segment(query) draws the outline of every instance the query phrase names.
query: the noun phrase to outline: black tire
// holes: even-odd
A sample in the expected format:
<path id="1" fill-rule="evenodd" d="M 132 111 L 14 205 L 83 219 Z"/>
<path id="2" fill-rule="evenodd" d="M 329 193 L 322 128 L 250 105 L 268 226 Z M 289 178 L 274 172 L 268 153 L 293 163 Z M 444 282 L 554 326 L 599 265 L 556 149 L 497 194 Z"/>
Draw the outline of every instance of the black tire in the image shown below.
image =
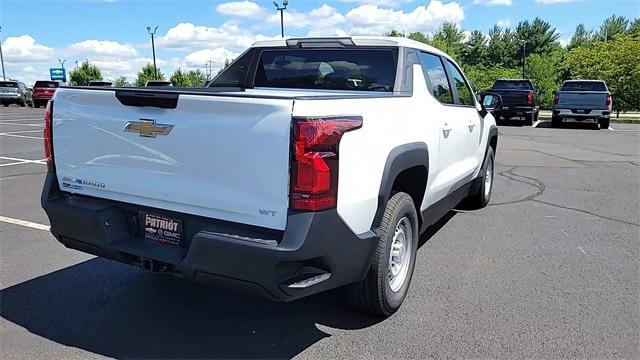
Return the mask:
<path id="1" fill-rule="evenodd" d="M 411 197 L 403 192 L 398 192 L 388 200 L 378 233 L 378 245 L 373 257 L 369 270 L 364 280 L 350 285 L 346 288 L 349 300 L 356 307 L 363 311 L 382 316 L 390 316 L 399 309 L 407 294 L 414 269 L 419 238 L 418 219 L 415 206 Z M 392 246 L 396 237 L 396 228 L 407 222 L 410 224 L 403 229 L 411 229 L 411 234 L 407 237 L 411 241 L 410 246 L 406 246 L 410 252 L 404 254 L 410 256 L 406 264 L 406 271 L 401 271 L 405 275 L 396 290 L 392 290 L 389 265 Z"/>
<path id="2" fill-rule="evenodd" d="M 533 118 L 534 123 L 537 122 L 538 122 L 539 116 L 539 111 L 537 112 L 535 112 L 534 119 Z"/>
<path id="3" fill-rule="evenodd" d="M 474 210 L 480 209 L 486 207 L 490 200 L 494 182 L 495 155 L 494 154 L 493 148 L 489 147 L 485 156 L 482 167 L 471 188 L 471 192 L 463 202 L 463 206 L 465 209 Z M 488 175 L 490 179 L 488 185 L 486 180 Z"/>
<path id="4" fill-rule="evenodd" d="M 35 100 L 33 102 L 33 107 L 35 108 L 39 108 L 40 106 L 39 102 Z"/>
<path id="5" fill-rule="evenodd" d="M 610 118 L 603 118 L 599 120 L 599 128 L 602 129 L 608 129 L 610 125 Z"/>
<path id="6" fill-rule="evenodd" d="M 561 118 L 557 116 L 552 116 L 552 127 L 556 128 L 561 126 L 562 122 Z"/>
<path id="7" fill-rule="evenodd" d="M 533 112 L 531 115 L 525 116 L 525 126 L 532 126 L 534 122 L 534 118 L 535 116 Z"/>
<path id="8" fill-rule="evenodd" d="M 8 107 L 10 105 L 8 103 L 4 103 L 3 105 L 4 107 Z"/>

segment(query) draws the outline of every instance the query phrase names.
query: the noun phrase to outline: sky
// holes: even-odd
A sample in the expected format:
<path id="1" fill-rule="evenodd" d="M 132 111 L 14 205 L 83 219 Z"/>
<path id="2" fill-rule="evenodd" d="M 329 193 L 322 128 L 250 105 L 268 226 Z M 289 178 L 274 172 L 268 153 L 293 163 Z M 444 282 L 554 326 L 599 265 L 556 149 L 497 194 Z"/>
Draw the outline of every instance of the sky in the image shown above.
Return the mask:
<path id="1" fill-rule="evenodd" d="M 141 67 L 152 61 L 150 36 L 145 28 L 158 26 L 155 39 L 158 66 L 168 77 L 178 66 L 184 70 L 199 69 L 206 72 L 208 62 L 212 64 L 214 74 L 226 59 L 232 59 L 257 40 L 280 37 L 280 19 L 272 0 L 213 1 L 207 0 L 0 0 L 0 35 L 7 77 L 23 81 L 28 84 L 49 78 L 49 67 L 59 67 L 58 59 L 65 59 L 67 70 L 86 59 L 99 66 L 107 79 L 125 76 L 132 82 Z M 615 14 L 631 18 L 640 17 L 640 0 L 362 0 L 290 0 L 285 15 L 285 31 L 287 36 L 352 35 L 380 35 L 392 29 L 408 32 L 421 31 L 429 34 L 446 21 L 457 23 L 464 31 L 480 30 L 486 33 L 493 25 L 514 26 L 521 20 L 532 20 L 537 16 L 549 22 L 559 32 L 561 43 L 566 43 L 579 23 L 596 30 L 606 17 Z"/>

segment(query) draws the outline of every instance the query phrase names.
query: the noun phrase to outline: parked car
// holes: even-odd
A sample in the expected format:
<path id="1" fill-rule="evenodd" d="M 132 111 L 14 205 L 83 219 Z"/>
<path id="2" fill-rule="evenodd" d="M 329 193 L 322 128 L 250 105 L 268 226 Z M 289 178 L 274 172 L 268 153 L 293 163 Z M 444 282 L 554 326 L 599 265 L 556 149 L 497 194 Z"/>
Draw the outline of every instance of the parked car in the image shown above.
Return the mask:
<path id="1" fill-rule="evenodd" d="M 36 81 L 34 85 L 33 96 L 33 103 L 36 108 L 46 105 L 48 101 L 52 98 L 55 92 L 59 85 L 58 81 Z"/>
<path id="2" fill-rule="evenodd" d="M 108 81 L 90 81 L 88 84 L 88 86 L 105 86 L 109 87 L 113 86 L 112 82 Z"/>
<path id="3" fill-rule="evenodd" d="M 19 81 L 12 80 L 8 81 L 0 81 L 0 102 L 3 106 L 7 107 L 11 104 L 17 104 L 23 107 L 27 106 L 33 106 L 33 102 L 32 91 L 23 83 Z"/>
<path id="4" fill-rule="evenodd" d="M 41 198 L 55 237 L 67 247 L 156 271 L 180 275 L 189 279 L 220 282 L 259 293 L 276 300 L 289 301 L 343 286 L 356 306 L 366 311 L 386 316 L 397 310 L 405 298 L 412 277 L 420 234 L 462 201 L 469 210 L 486 207 L 492 193 L 498 133 L 491 110 L 500 106 L 500 95 L 487 93 L 479 103 L 460 67 L 446 54 L 425 44 L 403 38 L 351 37 L 347 38 L 306 38 L 257 42 L 214 79 L 209 89 L 59 88 L 45 115 L 45 150 L 49 169 Z"/>
<path id="5" fill-rule="evenodd" d="M 515 118 L 523 120 L 525 125 L 531 125 L 538 120 L 539 112 L 539 108 L 537 100 L 537 90 L 532 80 L 522 79 L 515 80 L 511 79 L 500 79 L 495 82 L 490 91 L 500 95 L 502 99 L 502 108 L 494 112 L 497 121 L 504 119 L 509 120 Z"/>
<path id="6" fill-rule="evenodd" d="M 145 85 L 145 87 L 171 87 L 173 86 L 171 82 L 169 81 L 159 81 L 153 80 L 155 81 L 147 81 Z"/>
<path id="7" fill-rule="evenodd" d="M 586 121 L 599 123 L 599 129 L 608 129 L 610 124 L 610 116 L 612 109 L 612 95 L 609 91 L 605 82 L 600 80 L 567 80 L 563 84 L 559 91 L 555 92 L 555 97 L 552 109 L 552 126 L 556 127 L 560 126 L 563 121 L 570 119 L 583 122 Z"/>

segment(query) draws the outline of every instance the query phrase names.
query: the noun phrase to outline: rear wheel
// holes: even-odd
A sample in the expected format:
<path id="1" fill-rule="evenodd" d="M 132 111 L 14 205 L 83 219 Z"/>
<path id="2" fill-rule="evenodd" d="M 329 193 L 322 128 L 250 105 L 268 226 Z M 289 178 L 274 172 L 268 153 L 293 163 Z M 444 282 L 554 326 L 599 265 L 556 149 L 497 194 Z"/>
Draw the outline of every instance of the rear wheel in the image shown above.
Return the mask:
<path id="1" fill-rule="evenodd" d="M 528 126 L 532 126 L 534 121 L 534 114 L 533 112 L 529 115 L 525 115 L 525 125 Z"/>
<path id="2" fill-rule="evenodd" d="M 601 129 L 608 129 L 610 125 L 610 119 L 608 118 L 603 118 L 599 120 L 600 128 Z"/>
<path id="3" fill-rule="evenodd" d="M 34 99 L 33 104 L 34 108 L 39 108 L 40 106 L 39 102 L 35 100 Z"/>
<path id="4" fill-rule="evenodd" d="M 562 122 L 561 118 L 557 116 L 552 116 L 552 127 L 557 128 L 555 127 L 560 127 Z"/>
<path id="5" fill-rule="evenodd" d="M 485 156 L 483 164 L 478 176 L 472 185 L 471 192 L 463 203 L 463 207 L 470 209 L 480 209 L 486 207 L 490 200 L 494 181 L 494 169 L 495 155 L 492 147 L 489 147 Z"/>
<path id="6" fill-rule="evenodd" d="M 378 245 L 365 279 L 347 287 L 348 296 L 353 305 L 366 312 L 384 316 L 389 316 L 399 309 L 406 296 L 413 273 L 419 236 L 417 213 L 412 198 L 404 192 L 398 192 L 392 196 L 387 203 L 379 231 Z"/>
<path id="7" fill-rule="evenodd" d="M 3 103 L 4 108 L 5 107 L 8 107 L 10 105 L 7 103 Z"/>
<path id="8" fill-rule="evenodd" d="M 25 98 L 20 104 L 21 107 L 26 107 L 27 105 L 27 101 Z"/>

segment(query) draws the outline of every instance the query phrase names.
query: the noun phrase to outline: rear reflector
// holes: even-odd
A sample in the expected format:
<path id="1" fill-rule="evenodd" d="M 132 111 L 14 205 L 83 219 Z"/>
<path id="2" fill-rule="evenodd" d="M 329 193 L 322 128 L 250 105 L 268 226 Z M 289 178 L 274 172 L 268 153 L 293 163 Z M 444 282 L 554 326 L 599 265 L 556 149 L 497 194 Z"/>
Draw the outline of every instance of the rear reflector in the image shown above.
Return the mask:
<path id="1" fill-rule="evenodd" d="M 530 105 L 532 105 L 534 101 L 534 92 L 530 90 L 528 93 L 527 98 L 527 103 Z"/>
<path id="2" fill-rule="evenodd" d="M 46 106 L 44 118 L 45 127 L 44 130 L 44 149 L 47 168 L 49 172 L 55 172 L 55 167 L 53 159 L 53 150 L 52 127 L 52 115 L 53 101 L 49 101 Z"/>
<path id="3" fill-rule="evenodd" d="M 323 118 L 293 118 L 293 137 L 294 142 L 292 151 L 290 205 L 291 210 L 310 211 L 318 211 L 335 207 L 337 202 L 337 186 L 339 143 L 344 133 L 362 127 L 362 117 L 327 117 Z"/>
<path id="4" fill-rule="evenodd" d="M 610 106 L 612 102 L 612 97 L 611 93 L 608 93 L 607 95 L 606 102 L 606 106 Z"/>
<path id="5" fill-rule="evenodd" d="M 560 94 L 558 91 L 555 95 L 554 104 L 558 105 L 559 103 L 560 98 Z"/>

